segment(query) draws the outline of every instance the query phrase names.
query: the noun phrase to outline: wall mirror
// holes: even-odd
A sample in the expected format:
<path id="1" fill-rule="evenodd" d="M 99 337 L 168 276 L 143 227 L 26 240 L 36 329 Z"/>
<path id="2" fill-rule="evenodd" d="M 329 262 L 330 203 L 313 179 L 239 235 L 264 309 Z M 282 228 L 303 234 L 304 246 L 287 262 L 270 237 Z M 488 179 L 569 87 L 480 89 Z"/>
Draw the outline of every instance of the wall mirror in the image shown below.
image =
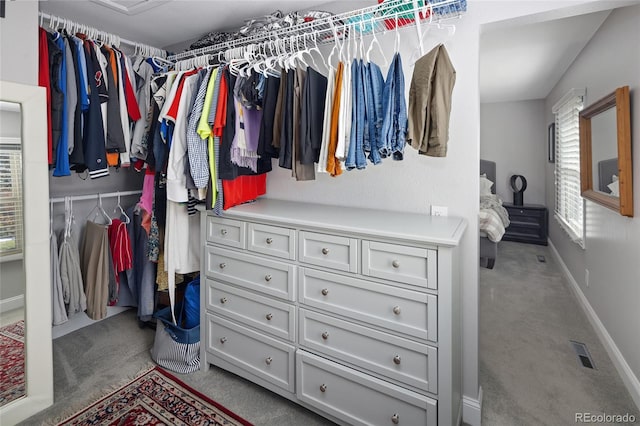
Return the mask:
<path id="1" fill-rule="evenodd" d="M 580 113 L 581 194 L 584 198 L 616 211 L 625 216 L 633 217 L 632 159 L 631 154 L 631 134 L 629 86 L 624 86 L 590 105 Z"/>
<path id="2" fill-rule="evenodd" d="M 53 377 L 51 323 L 51 292 L 49 262 L 49 226 L 46 109 L 46 96 L 44 88 L 0 81 L 0 129 L 0 265 L 0 324 L 10 326 L 0 331 L 1 347 L 0 360 L 2 364 L 3 382 L 0 394 L 0 424 L 15 424 L 53 404 Z M 22 334 L 22 347 L 16 346 L 19 342 Z M 16 324 L 24 324 L 21 331 Z"/>

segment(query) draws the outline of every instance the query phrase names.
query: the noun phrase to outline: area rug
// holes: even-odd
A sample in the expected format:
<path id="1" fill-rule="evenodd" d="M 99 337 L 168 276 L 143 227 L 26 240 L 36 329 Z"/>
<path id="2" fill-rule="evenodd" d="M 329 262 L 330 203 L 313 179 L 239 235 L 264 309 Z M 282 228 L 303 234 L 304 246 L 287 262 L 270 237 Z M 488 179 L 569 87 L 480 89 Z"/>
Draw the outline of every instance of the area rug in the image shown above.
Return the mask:
<path id="1" fill-rule="evenodd" d="M 0 407 L 25 395 L 25 364 L 24 341 L 24 321 L 22 320 L 15 323 L 0 328 Z"/>
<path id="2" fill-rule="evenodd" d="M 155 367 L 58 424 L 59 425 L 84 425 L 125 426 L 134 425 L 219 426 L 252 425 L 250 423 L 211 399 L 195 390 L 159 367 Z"/>

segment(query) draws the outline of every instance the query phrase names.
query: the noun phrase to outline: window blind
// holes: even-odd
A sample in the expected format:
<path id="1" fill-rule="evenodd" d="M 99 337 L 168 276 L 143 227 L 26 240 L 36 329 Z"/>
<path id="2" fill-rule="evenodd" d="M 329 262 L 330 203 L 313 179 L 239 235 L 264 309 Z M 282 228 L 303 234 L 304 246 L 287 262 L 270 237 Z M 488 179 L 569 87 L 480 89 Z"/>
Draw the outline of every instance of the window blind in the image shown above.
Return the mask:
<path id="1" fill-rule="evenodd" d="M 555 105 L 553 110 L 555 114 L 556 144 L 555 153 L 556 157 L 555 168 L 555 217 L 572 239 L 582 245 L 583 235 L 583 203 L 580 186 L 580 157 L 579 134 L 579 113 L 583 107 L 584 92 L 573 90 L 566 95 Z"/>
<path id="2" fill-rule="evenodd" d="M 0 257 L 22 253 L 23 245 L 23 223 L 22 180 L 22 168 L 21 145 L 11 144 L 0 144 Z"/>

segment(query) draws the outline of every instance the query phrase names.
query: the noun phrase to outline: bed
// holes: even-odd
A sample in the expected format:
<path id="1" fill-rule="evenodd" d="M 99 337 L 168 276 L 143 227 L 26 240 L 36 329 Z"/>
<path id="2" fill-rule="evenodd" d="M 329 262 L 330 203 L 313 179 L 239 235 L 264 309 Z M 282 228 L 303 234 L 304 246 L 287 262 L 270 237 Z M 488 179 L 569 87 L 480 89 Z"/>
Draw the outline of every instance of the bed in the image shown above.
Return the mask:
<path id="1" fill-rule="evenodd" d="M 598 191 L 614 196 L 619 196 L 618 177 L 618 159 L 616 158 L 606 160 L 598 161 Z"/>
<path id="2" fill-rule="evenodd" d="M 502 201 L 495 193 L 496 171 L 496 166 L 495 162 L 484 160 L 480 160 L 480 173 L 481 177 L 480 182 L 480 205 L 479 216 L 480 238 L 480 263 L 489 269 L 493 269 L 497 256 L 497 245 L 505 233 L 505 229 L 509 224 L 508 214 L 502 205 Z"/>

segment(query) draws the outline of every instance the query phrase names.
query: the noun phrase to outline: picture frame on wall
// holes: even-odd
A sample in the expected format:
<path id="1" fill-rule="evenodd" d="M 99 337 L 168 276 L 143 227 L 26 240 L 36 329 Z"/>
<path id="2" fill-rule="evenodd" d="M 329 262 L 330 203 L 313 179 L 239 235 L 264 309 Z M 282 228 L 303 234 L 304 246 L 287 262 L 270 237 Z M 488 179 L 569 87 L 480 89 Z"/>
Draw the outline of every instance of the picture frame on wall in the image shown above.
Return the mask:
<path id="1" fill-rule="evenodd" d="M 555 163 L 555 123 L 556 122 L 552 123 L 548 126 L 548 162 L 551 163 Z"/>

